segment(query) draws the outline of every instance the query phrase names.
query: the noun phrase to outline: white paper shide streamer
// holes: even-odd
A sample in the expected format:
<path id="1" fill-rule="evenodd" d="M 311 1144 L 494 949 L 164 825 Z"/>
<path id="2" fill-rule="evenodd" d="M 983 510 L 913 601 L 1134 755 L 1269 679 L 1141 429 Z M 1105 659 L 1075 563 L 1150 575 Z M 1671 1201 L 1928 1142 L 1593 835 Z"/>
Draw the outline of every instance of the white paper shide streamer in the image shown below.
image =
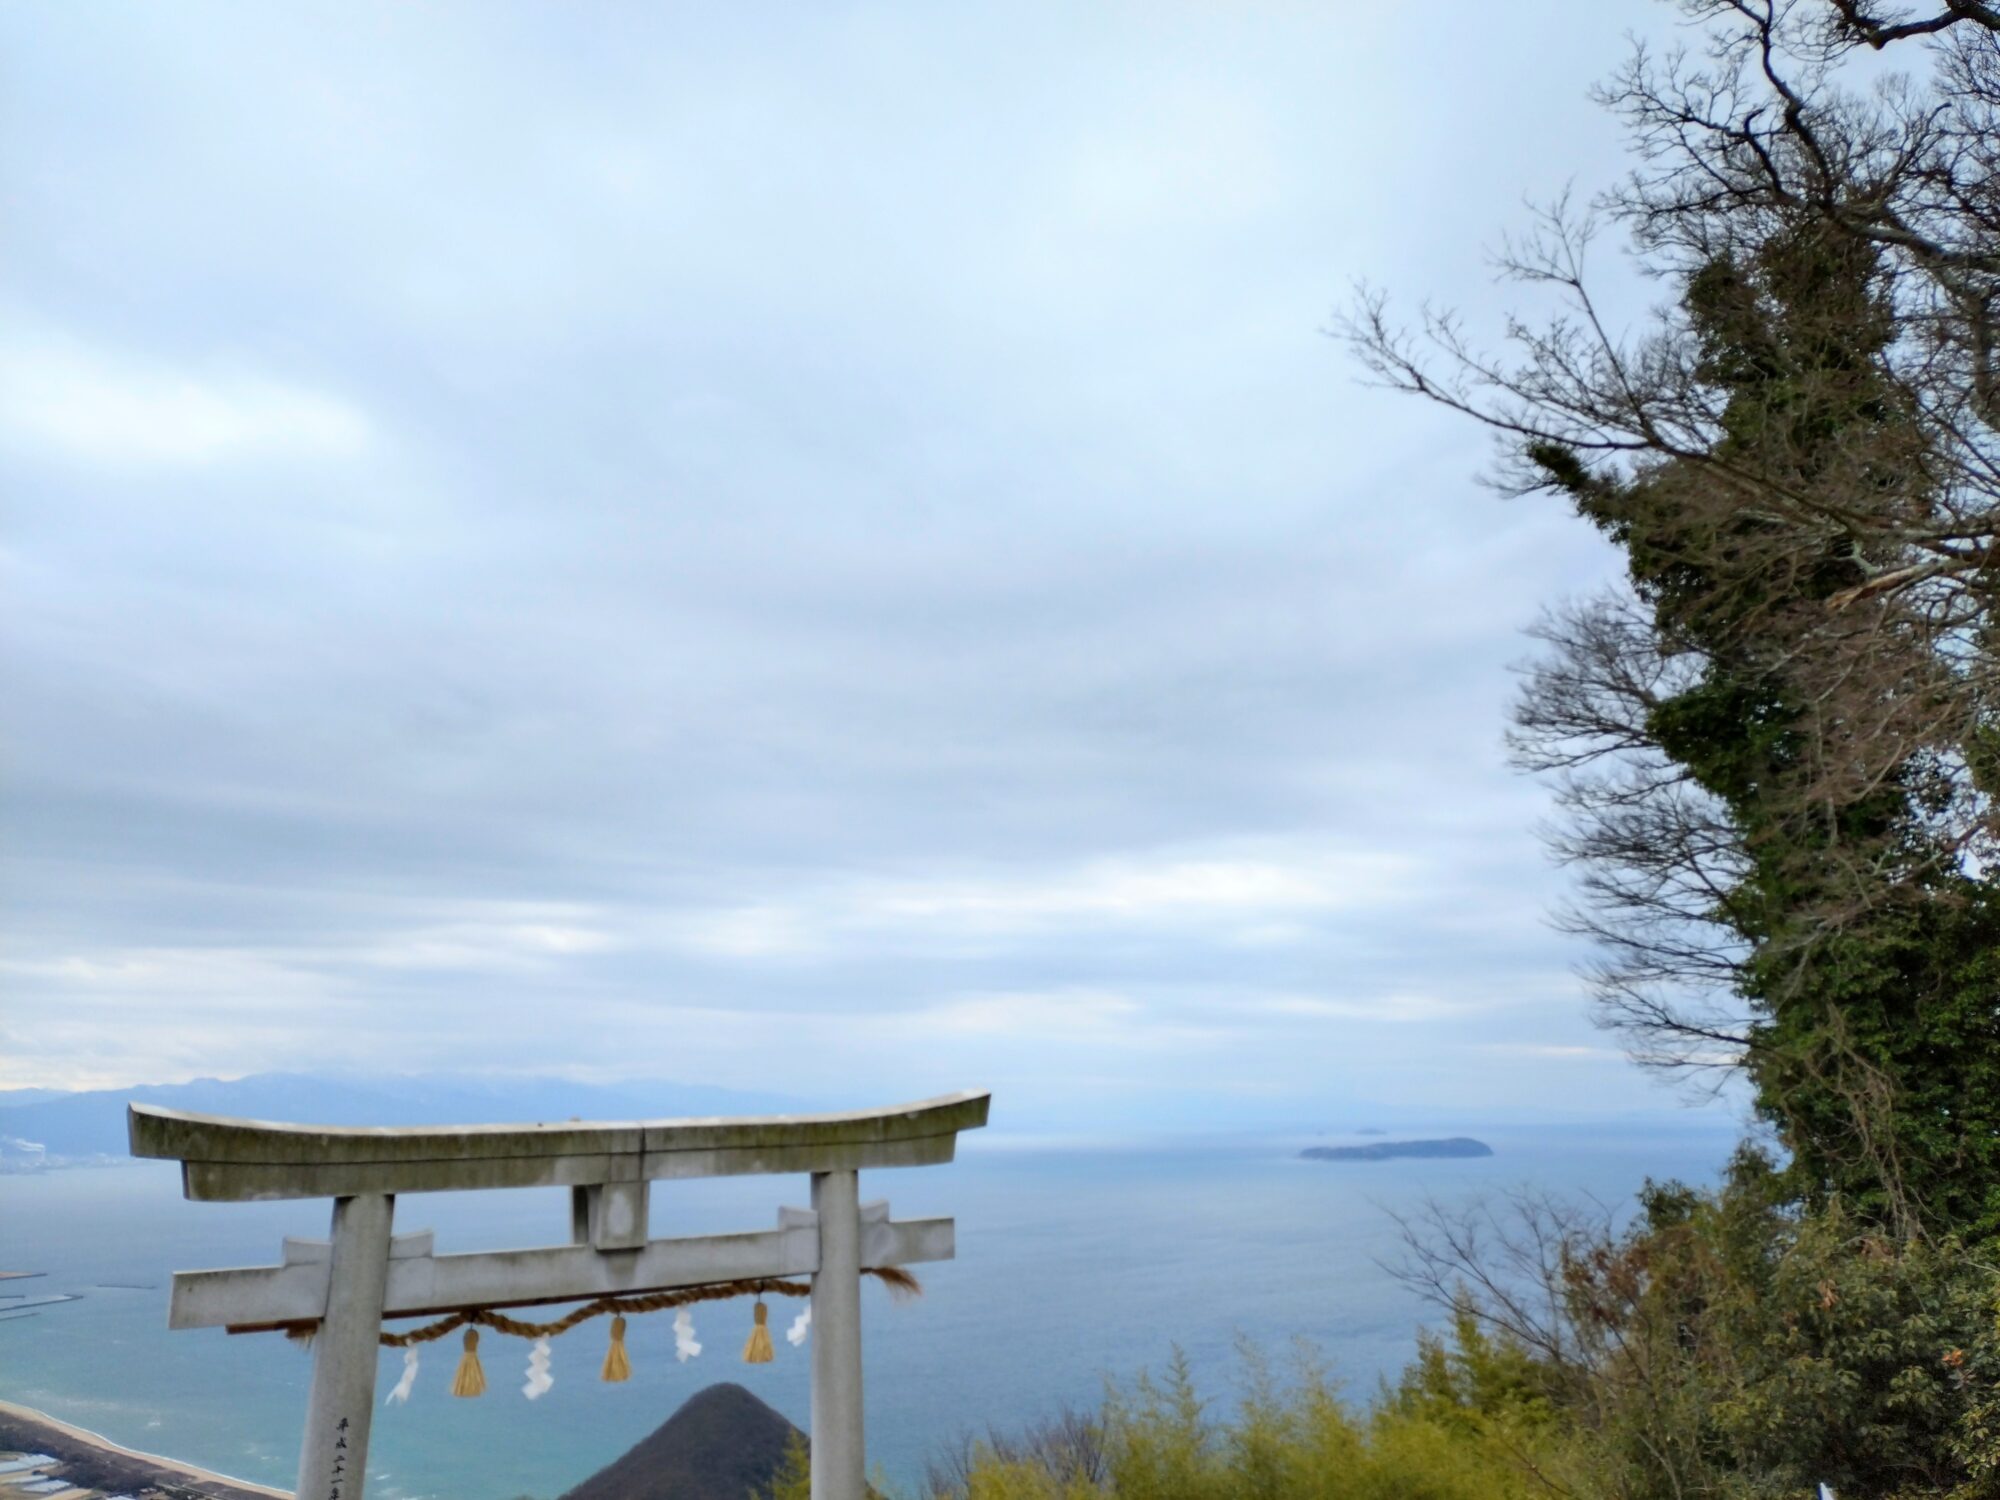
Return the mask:
<path id="1" fill-rule="evenodd" d="M 812 1315 L 811 1305 L 808 1301 L 804 1308 L 789 1327 L 786 1333 L 787 1341 L 794 1347 L 802 1347 L 808 1336 Z"/>
<path id="2" fill-rule="evenodd" d="M 696 1340 L 693 1322 L 690 1310 L 685 1307 L 677 1310 L 673 1326 L 678 1361 L 685 1362 L 701 1353 L 703 1347 Z"/>
<path id="3" fill-rule="evenodd" d="M 404 1350 L 402 1374 L 387 1396 L 385 1404 L 393 1403 L 398 1404 L 407 1403 L 419 1368 L 419 1351 L 417 1346 L 411 1345 Z"/>
<path id="4" fill-rule="evenodd" d="M 530 1400 L 536 1400 L 553 1386 L 553 1379 L 550 1373 L 551 1348 L 549 1339 L 545 1337 L 536 1340 L 532 1346 L 527 1365 L 527 1379 L 522 1389 L 525 1397 Z"/>

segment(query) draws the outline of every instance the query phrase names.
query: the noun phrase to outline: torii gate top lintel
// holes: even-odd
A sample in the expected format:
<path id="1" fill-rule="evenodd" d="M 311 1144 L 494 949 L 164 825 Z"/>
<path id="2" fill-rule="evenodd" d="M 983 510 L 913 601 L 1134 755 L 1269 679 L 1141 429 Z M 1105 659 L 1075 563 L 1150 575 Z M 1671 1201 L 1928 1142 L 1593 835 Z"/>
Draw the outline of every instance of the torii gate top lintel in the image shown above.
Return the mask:
<path id="1" fill-rule="evenodd" d="M 333 1127 L 235 1119 L 134 1103 L 127 1110 L 132 1155 L 182 1161 L 184 1194 L 193 1201 L 234 1201 L 539 1186 L 570 1186 L 767 1173 L 805 1173 L 941 1163 L 953 1160 L 957 1132 L 986 1125 L 990 1093 L 966 1091 L 885 1109 L 790 1115 L 421 1127 Z"/>

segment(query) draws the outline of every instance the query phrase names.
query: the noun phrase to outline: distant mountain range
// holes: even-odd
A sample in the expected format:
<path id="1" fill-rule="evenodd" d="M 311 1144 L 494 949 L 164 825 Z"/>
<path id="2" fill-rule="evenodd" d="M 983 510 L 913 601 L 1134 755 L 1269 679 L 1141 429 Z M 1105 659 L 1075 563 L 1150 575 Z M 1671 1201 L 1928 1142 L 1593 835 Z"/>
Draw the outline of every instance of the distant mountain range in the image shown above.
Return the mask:
<path id="1" fill-rule="evenodd" d="M 13 1150 L 0 1149 L 0 1167 L 33 1160 L 18 1142 L 43 1146 L 45 1165 L 53 1166 L 128 1155 L 126 1104 L 136 1102 L 228 1116 L 312 1124 L 375 1125 L 429 1125 L 579 1119 L 600 1120 L 788 1112 L 828 1107 L 794 1097 L 667 1081 L 589 1084 L 554 1078 L 435 1074 L 347 1076 L 334 1074 L 269 1073 L 229 1080 L 199 1079 L 187 1083 L 72 1092 L 38 1089 L 0 1090 L 0 1139 L 17 1143 Z"/>

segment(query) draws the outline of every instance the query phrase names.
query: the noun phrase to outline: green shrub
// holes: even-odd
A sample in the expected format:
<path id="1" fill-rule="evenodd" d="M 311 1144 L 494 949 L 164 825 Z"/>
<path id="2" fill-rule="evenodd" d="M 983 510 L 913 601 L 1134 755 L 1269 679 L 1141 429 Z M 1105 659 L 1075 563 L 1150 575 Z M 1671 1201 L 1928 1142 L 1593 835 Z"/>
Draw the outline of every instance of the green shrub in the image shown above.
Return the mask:
<path id="1" fill-rule="evenodd" d="M 1504 1421 L 1492 1427 L 1430 1406 L 1418 1396 L 1387 1401 L 1371 1413 L 1359 1413 L 1342 1400 L 1321 1366 L 1303 1356 L 1289 1381 L 1279 1382 L 1260 1353 L 1245 1349 L 1243 1389 L 1235 1405 L 1221 1411 L 1198 1393 L 1185 1360 L 1177 1353 L 1159 1378 L 1144 1374 L 1108 1395 L 1100 1417 L 1106 1465 L 1096 1481 L 1062 1473 L 1044 1449 L 974 1444 L 955 1477 L 931 1479 L 931 1500 L 1253 1500 L 1543 1500 L 1551 1492 L 1536 1470 L 1551 1458 L 1557 1426 L 1544 1416 L 1515 1429 Z"/>
<path id="2" fill-rule="evenodd" d="M 1952 1239 L 1899 1241 L 1835 1201 L 1805 1210 L 1770 1161 L 1746 1149 L 1717 1190 L 1647 1184 L 1636 1221 L 1621 1230 L 1531 1196 L 1470 1223 L 1435 1215 L 1413 1229 L 1413 1244 L 1429 1246 L 1413 1279 L 1450 1306 L 1447 1327 L 1420 1339 L 1416 1360 L 1366 1409 L 1344 1402 L 1322 1366 L 1305 1356 L 1280 1380 L 1262 1355 L 1246 1348 L 1238 1396 L 1221 1404 L 1199 1393 L 1183 1358 L 1110 1392 L 1101 1410 L 1014 1440 L 996 1436 L 964 1448 L 952 1472 L 932 1475 L 932 1500 L 1637 1500 L 1806 1500 L 1825 1482 L 1844 1500 L 2000 1500 L 2000 1283 L 1989 1260 Z"/>

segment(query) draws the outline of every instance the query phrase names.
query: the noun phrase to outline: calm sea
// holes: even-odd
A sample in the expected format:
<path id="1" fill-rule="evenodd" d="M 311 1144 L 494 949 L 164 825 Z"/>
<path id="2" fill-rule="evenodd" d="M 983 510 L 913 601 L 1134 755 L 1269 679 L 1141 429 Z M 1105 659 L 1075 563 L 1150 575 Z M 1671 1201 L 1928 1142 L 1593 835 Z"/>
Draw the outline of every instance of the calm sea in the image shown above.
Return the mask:
<path id="1" fill-rule="evenodd" d="M 1479 1130 L 1499 1154 L 1484 1160 L 1321 1163 L 1298 1160 L 1298 1137 L 1167 1145 L 1028 1147 L 970 1139 L 953 1166 L 872 1174 L 863 1197 L 888 1194 L 897 1216 L 955 1215 L 960 1260 L 922 1269 L 926 1296 L 898 1305 L 871 1284 L 864 1296 L 869 1454 L 897 1482 L 912 1481 L 941 1440 L 969 1428 L 1011 1427 L 1065 1402 L 1094 1403 L 1106 1378 L 1161 1365 L 1178 1343 L 1206 1391 L 1228 1400 L 1243 1337 L 1281 1354 L 1296 1337 L 1313 1342 L 1360 1398 L 1412 1355 L 1416 1330 L 1431 1314 L 1380 1267 L 1398 1247 L 1391 1210 L 1527 1184 L 1625 1202 L 1646 1176 L 1712 1181 L 1731 1147 L 1725 1122 L 1690 1115 L 1685 1129 Z M 1 1287 L 0 1393 L 133 1446 L 284 1488 L 293 1480 L 310 1357 L 279 1336 L 166 1331 L 166 1294 L 171 1270 L 275 1263 L 282 1234 L 325 1235 L 324 1204 L 186 1204 L 173 1165 L 149 1163 L 0 1178 L 0 1269 L 47 1273 Z M 369 1493 L 383 1500 L 549 1500 L 631 1446 L 703 1384 L 739 1380 L 803 1426 L 807 1416 L 807 1354 L 778 1339 L 776 1363 L 746 1367 L 737 1357 L 751 1322 L 747 1302 L 696 1309 L 703 1356 L 677 1364 L 667 1316 L 633 1319 L 629 1384 L 600 1384 L 604 1324 L 589 1323 L 555 1342 L 554 1389 L 532 1404 L 520 1396 L 528 1345 L 486 1334 L 487 1397 L 469 1402 L 448 1397 L 455 1339 L 427 1349 L 411 1400 L 377 1413 Z M 440 1252 L 560 1243 L 567 1235 L 567 1195 L 542 1191 L 404 1198 L 397 1228 L 436 1228 Z M 655 1235 L 766 1228 L 779 1204 L 806 1202 L 804 1179 L 762 1178 L 658 1187 L 653 1204 Z M 381 1391 L 401 1372 L 400 1352 L 384 1351 Z M 26 1308 L 18 1300 L 58 1295 L 77 1300 Z"/>

